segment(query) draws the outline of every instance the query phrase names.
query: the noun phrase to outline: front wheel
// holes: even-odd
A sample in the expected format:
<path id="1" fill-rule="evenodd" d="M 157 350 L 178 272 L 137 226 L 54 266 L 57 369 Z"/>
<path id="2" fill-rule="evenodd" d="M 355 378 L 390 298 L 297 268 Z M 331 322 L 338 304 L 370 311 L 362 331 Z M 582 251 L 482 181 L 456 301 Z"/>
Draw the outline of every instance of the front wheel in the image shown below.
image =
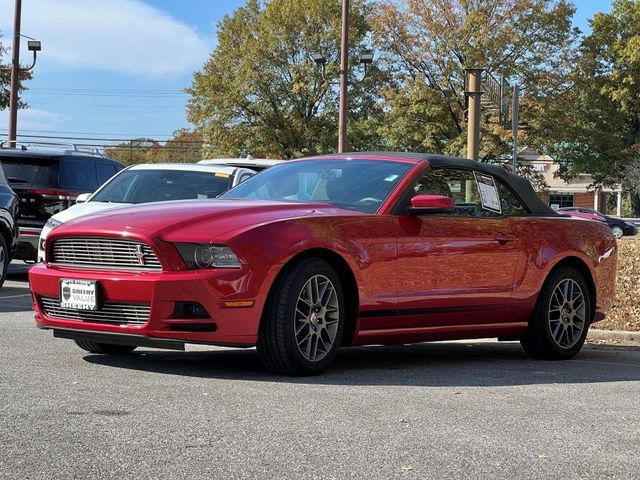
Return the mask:
<path id="1" fill-rule="evenodd" d="M 0 234 L 0 286 L 1 288 L 6 278 L 8 268 L 9 264 L 9 252 L 7 244 L 2 234 Z"/>
<path id="2" fill-rule="evenodd" d="M 294 265 L 278 280 L 273 293 L 268 300 L 259 333 L 257 348 L 262 363 L 270 372 L 294 375 L 307 375 L 316 374 L 326 369 L 336 356 L 342 337 L 345 319 L 343 294 L 340 281 L 334 269 L 324 260 L 311 258 Z"/>
<path id="3" fill-rule="evenodd" d="M 534 312 L 530 320 L 527 332 L 521 340 L 521 344 L 526 352 L 534 358 L 555 359 L 569 359 L 576 355 L 580 350 L 585 342 L 592 314 L 592 301 L 587 284 L 581 274 L 573 268 L 565 267 L 552 272 L 542 287 Z"/>
<path id="4" fill-rule="evenodd" d="M 75 340 L 75 343 L 81 348 L 91 353 L 100 354 L 125 355 L 130 353 L 138 347 L 135 346 L 110 344 L 93 342 L 81 340 Z"/>

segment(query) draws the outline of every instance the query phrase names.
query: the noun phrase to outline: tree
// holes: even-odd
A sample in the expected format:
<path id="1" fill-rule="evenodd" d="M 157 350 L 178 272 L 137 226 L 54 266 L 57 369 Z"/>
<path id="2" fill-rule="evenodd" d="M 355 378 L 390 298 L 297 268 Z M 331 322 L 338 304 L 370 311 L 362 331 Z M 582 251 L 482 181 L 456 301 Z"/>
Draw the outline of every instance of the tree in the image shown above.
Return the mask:
<path id="1" fill-rule="evenodd" d="M 10 74 L 10 71 L 3 68 L 0 71 L 0 110 L 8 109 L 9 103 Z M 0 41 L 0 65 L 4 66 L 2 63 L 6 53 L 6 50 Z"/>
<path id="2" fill-rule="evenodd" d="M 334 0 L 272 0 L 263 2 L 248 0 L 246 4 L 222 20 L 218 29 L 218 44 L 201 71 L 195 73 L 192 85 L 187 91 L 191 96 L 187 106 L 188 118 L 201 131 L 208 146 L 207 153 L 212 156 L 271 156 L 288 158 L 296 156 L 335 151 L 337 142 L 337 89 L 329 81 L 325 81 L 311 59 L 311 52 L 321 52 L 327 59 L 326 76 L 329 80 L 337 78 L 341 18 L 340 3 Z M 372 81 L 351 88 L 350 146 L 358 148 L 373 143 L 377 126 L 375 119 L 382 112 Z M 366 47 L 368 4 L 366 0 L 354 0 L 351 9 L 350 48 L 352 70 L 356 69 L 358 56 Z M 372 75 L 379 74 L 374 67 Z"/>
<path id="3" fill-rule="evenodd" d="M 163 144 L 156 140 L 147 138 L 140 138 L 121 143 L 115 146 L 105 148 L 106 153 L 115 160 L 128 165 L 144 163 L 195 163 L 202 159 L 202 136 L 197 132 L 182 128 L 175 131 L 172 137 Z"/>
<path id="4" fill-rule="evenodd" d="M 154 163 L 195 163 L 203 159 L 202 153 L 203 145 L 201 133 L 182 128 L 174 132 L 172 138 L 159 148 L 153 149 L 154 155 L 147 155 L 147 161 Z"/>
<path id="5" fill-rule="evenodd" d="M 11 63 L 11 59 L 5 63 L 4 61 L 7 50 L 0 40 L 0 68 L 0 94 L 0 111 L 9 108 L 10 97 L 11 73 L 10 67 Z M 24 90 L 23 81 L 31 79 L 32 77 L 31 71 L 21 71 L 19 77 L 19 83 L 20 81 L 18 92 L 19 96 Z M 26 108 L 29 106 L 24 102 L 19 99 L 19 108 Z M 0 39 L 3 37 L 0 31 Z"/>
<path id="6" fill-rule="evenodd" d="M 380 4 L 373 25 L 378 48 L 385 53 L 387 70 L 397 82 L 386 89 L 384 95 L 388 110 L 388 117 L 380 132 L 394 148 L 402 150 L 424 151 L 466 155 L 466 108 L 464 78 L 464 68 L 482 67 L 497 77 L 503 76 L 523 84 L 533 84 L 553 76 L 553 72 L 565 61 L 577 32 L 571 29 L 571 17 L 576 9 L 564 0 L 408 0 L 402 2 L 387 0 Z M 487 110 L 482 123 L 481 158 L 488 159 L 509 153 L 510 129 L 501 124 L 495 111 Z"/>
<path id="7" fill-rule="evenodd" d="M 640 150 L 640 59 L 640 0 L 614 0 L 611 13 L 597 13 L 590 22 L 591 34 L 585 37 L 580 46 L 576 61 L 576 66 L 564 88 L 553 96 L 552 108 L 542 115 L 539 139 L 549 153 L 565 163 L 564 176 L 569 177 L 579 173 L 588 173 L 593 176 L 595 185 L 609 185 L 622 182 L 635 167 Z M 636 191 L 634 198 L 635 215 L 640 215 L 640 192 Z"/>
<path id="8" fill-rule="evenodd" d="M 154 152 L 161 148 L 160 144 L 156 140 L 145 138 L 137 138 L 129 141 L 121 143 L 112 147 L 106 147 L 105 151 L 109 157 L 126 165 L 131 165 L 143 163 L 149 163 L 149 158 L 157 155 Z"/>

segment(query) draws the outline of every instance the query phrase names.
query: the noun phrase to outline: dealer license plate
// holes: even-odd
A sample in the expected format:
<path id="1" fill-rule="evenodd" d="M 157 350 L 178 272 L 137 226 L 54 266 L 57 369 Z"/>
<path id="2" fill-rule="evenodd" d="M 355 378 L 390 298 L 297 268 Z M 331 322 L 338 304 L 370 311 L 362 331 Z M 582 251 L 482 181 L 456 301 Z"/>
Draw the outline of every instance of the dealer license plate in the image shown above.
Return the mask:
<path id="1" fill-rule="evenodd" d="M 62 279 L 60 283 L 60 297 L 61 301 L 60 306 L 63 308 L 83 310 L 97 310 L 97 282 L 88 280 L 66 279 Z"/>

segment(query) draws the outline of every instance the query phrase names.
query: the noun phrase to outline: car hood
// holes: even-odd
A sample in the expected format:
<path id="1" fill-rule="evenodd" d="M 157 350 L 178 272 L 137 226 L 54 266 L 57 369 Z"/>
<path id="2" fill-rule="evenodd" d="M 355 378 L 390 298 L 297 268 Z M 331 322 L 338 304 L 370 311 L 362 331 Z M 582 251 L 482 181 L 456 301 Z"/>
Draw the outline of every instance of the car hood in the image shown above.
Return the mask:
<path id="1" fill-rule="evenodd" d="M 140 231 L 166 241 L 201 242 L 210 240 L 225 233 L 283 220 L 303 217 L 311 215 L 321 216 L 342 215 L 357 215 L 361 213 L 341 209 L 325 204 L 259 200 L 217 199 L 213 200 L 190 200 L 138 205 L 113 210 L 103 211 L 67 222 L 55 230 L 57 235 L 72 234 L 122 234 L 128 232 Z"/>
<path id="2" fill-rule="evenodd" d="M 76 204 L 63 211 L 58 213 L 52 217 L 53 219 L 63 223 L 77 218 L 83 216 L 105 210 L 126 206 L 131 204 L 103 202 L 91 201 L 86 203 Z"/>

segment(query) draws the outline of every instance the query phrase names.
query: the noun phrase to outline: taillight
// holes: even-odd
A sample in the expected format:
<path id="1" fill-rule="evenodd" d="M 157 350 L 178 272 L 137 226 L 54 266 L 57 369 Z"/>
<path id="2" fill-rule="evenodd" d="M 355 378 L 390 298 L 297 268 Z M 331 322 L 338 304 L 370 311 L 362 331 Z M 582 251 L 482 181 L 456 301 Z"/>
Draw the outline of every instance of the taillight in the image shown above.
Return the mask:
<path id="1" fill-rule="evenodd" d="M 48 200 L 57 200 L 70 202 L 74 202 L 79 194 L 79 192 L 65 190 L 59 189 L 27 189 L 23 192 L 30 194 L 39 195 Z"/>

